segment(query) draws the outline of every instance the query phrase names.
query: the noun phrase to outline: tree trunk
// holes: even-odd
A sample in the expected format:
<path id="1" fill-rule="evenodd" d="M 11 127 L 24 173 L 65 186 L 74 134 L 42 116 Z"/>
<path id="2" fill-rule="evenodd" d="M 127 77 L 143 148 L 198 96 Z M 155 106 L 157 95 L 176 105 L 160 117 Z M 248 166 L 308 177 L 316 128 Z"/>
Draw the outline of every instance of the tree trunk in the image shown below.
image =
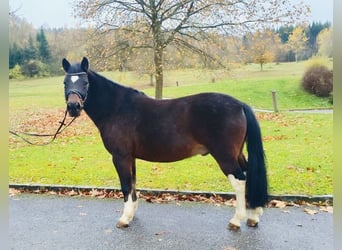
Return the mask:
<path id="1" fill-rule="evenodd" d="M 162 99 L 163 93 L 162 94 L 163 88 L 163 48 L 161 45 L 157 45 L 154 50 L 154 55 L 155 71 L 156 73 L 155 77 L 156 81 L 155 96 L 156 99 Z"/>
<path id="2" fill-rule="evenodd" d="M 154 86 L 153 73 L 150 73 L 150 85 L 153 86 Z"/>

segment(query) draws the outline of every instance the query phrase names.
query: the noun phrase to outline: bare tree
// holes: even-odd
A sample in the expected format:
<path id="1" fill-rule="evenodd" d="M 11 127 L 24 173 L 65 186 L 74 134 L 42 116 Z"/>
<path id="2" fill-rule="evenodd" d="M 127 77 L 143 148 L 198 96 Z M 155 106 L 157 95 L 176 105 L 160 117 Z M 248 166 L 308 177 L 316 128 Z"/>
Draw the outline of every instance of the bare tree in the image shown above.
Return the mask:
<path id="1" fill-rule="evenodd" d="M 117 0 L 84 0 L 75 2 L 75 10 L 82 18 L 94 25 L 97 32 L 108 32 L 112 30 L 124 32 L 130 48 L 149 48 L 153 54 L 156 83 L 156 98 L 162 98 L 163 78 L 163 58 L 165 48 L 172 43 L 182 49 L 190 50 L 210 60 L 216 59 L 200 47 L 198 42 L 207 39 L 208 32 L 215 32 L 219 34 L 235 34 L 242 31 L 254 30 L 263 25 L 269 25 L 279 23 L 298 22 L 303 14 L 308 11 L 308 7 L 298 3 L 292 4 L 290 0 L 172 0 L 129 0 L 125 1 Z"/>

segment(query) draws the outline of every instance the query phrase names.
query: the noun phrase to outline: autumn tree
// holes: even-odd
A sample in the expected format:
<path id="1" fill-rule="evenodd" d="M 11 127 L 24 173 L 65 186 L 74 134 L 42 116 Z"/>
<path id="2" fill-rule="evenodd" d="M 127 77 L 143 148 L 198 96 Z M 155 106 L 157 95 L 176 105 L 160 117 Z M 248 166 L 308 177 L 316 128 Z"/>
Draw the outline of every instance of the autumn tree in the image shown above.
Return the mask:
<path id="1" fill-rule="evenodd" d="M 323 29 L 318 35 L 317 38 L 318 50 L 318 54 L 322 56 L 332 57 L 333 49 L 333 29 L 331 28 L 325 28 L 327 29 Z"/>
<path id="2" fill-rule="evenodd" d="M 247 37 L 248 41 L 244 40 L 244 48 L 245 54 L 249 57 L 251 61 L 260 65 L 261 72 L 263 69 L 263 65 L 270 62 L 274 61 L 276 58 L 276 54 L 281 44 L 279 35 L 275 33 L 268 29 L 263 31 L 257 31 Z"/>
<path id="3" fill-rule="evenodd" d="M 189 50 L 209 60 L 215 60 L 215 58 L 200 47 L 198 42 L 207 39 L 207 32 L 214 32 L 222 34 L 235 34 L 247 29 L 251 30 L 265 24 L 269 25 L 273 23 L 298 21 L 302 14 L 309 8 L 297 3 L 293 4 L 288 0 L 275 0 L 271 1 L 255 0 L 205 0 L 201 1 L 191 0 L 129 0 L 125 1 L 113 0 L 84 0 L 75 2 L 75 9 L 79 16 L 93 25 L 97 33 L 101 33 L 120 30 L 123 37 L 122 39 L 127 41 L 129 46 L 134 49 L 149 49 L 153 55 L 153 60 L 156 82 L 155 98 L 162 98 L 164 57 L 165 48 L 171 44 L 183 50 Z"/>
<path id="4" fill-rule="evenodd" d="M 292 32 L 289 36 L 288 43 L 289 48 L 295 53 L 295 59 L 297 63 L 300 53 L 306 48 L 307 38 L 304 30 L 301 26 L 297 26 Z"/>

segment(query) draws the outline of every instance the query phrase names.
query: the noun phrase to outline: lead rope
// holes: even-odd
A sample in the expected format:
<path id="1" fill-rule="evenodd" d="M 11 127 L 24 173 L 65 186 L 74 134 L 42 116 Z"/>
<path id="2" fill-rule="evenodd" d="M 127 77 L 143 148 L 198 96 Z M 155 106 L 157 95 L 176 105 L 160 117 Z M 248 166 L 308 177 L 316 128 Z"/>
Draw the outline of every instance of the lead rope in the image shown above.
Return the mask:
<path id="1" fill-rule="evenodd" d="M 39 143 L 41 144 L 34 143 L 30 141 L 18 133 L 11 130 L 8 132 L 20 138 L 27 143 L 31 145 L 39 146 L 43 146 L 47 145 L 51 143 L 56 139 L 57 135 L 61 133 L 65 129 L 69 126 L 71 125 L 71 123 L 78 117 L 75 117 L 67 124 L 64 123 L 66 119 L 67 114 L 67 110 L 66 109 L 63 120 L 59 122 L 60 124 L 60 125 L 54 134 L 44 134 L 28 133 L 22 132 L 21 134 L 28 136 L 45 137 L 53 136 L 53 138 L 49 141 L 45 143 Z M 66 126 L 63 128 L 61 127 Z"/>

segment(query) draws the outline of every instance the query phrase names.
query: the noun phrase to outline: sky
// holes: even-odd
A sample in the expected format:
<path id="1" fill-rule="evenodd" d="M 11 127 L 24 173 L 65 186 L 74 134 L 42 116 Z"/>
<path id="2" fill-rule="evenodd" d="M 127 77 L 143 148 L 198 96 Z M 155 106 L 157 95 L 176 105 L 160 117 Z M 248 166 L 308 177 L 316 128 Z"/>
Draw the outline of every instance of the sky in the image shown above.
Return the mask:
<path id="1" fill-rule="evenodd" d="M 60 28 L 64 27 L 69 28 L 80 26 L 80 20 L 76 19 L 73 14 L 72 0 L 9 0 L 10 11 L 17 10 L 15 14 L 23 18 L 24 18 L 36 28 L 44 27 L 55 28 Z M 315 21 L 326 22 L 326 21 L 333 22 L 333 0 L 290 0 L 296 2 L 302 1 L 312 7 L 309 22 Z"/>

